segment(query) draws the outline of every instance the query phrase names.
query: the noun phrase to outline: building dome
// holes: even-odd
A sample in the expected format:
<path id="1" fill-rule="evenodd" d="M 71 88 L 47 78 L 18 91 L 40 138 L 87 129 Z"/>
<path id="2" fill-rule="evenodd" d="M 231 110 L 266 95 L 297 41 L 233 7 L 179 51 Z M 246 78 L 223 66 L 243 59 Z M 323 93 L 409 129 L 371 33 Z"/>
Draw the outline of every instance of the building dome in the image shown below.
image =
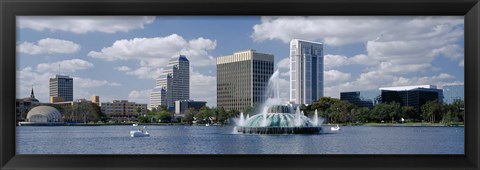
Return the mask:
<path id="1" fill-rule="evenodd" d="M 51 122 L 59 122 L 61 119 L 61 115 L 59 111 L 53 107 L 49 106 L 37 106 L 30 110 L 27 115 L 27 121 L 30 122 L 36 122 L 40 123 Z"/>

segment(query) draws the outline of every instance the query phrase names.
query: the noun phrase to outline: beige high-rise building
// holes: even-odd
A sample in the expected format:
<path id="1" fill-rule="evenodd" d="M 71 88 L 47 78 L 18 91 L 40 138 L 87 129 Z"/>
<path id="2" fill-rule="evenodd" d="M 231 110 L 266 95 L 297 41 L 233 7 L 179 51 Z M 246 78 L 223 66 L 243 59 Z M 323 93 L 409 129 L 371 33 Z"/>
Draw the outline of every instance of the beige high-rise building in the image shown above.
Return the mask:
<path id="1" fill-rule="evenodd" d="M 266 99 L 265 94 L 269 79 L 274 71 L 274 56 L 271 54 L 260 53 L 253 50 L 247 50 L 243 51 L 240 51 L 228 56 L 218 57 L 216 61 L 217 65 L 217 107 L 222 107 L 226 110 L 235 110 L 242 111 L 248 107 L 255 107 L 261 105 Z"/>
<path id="2" fill-rule="evenodd" d="M 91 98 L 91 102 L 95 104 L 100 105 L 100 103 L 99 96 L 92 96 Z"/>

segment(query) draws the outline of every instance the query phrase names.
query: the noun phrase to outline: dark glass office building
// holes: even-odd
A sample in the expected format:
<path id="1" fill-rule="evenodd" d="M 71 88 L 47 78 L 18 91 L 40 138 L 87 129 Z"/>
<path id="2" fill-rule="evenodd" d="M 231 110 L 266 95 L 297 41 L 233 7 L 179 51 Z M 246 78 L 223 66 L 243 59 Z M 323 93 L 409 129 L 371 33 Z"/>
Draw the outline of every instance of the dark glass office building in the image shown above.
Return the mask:
<path id="1" fill-rule="evenodd" d="M 348 101 L 354 105 L 358 107 L 367 107 L 371 109 L 377 104 L 381 102 L 381 91 L 377 89 L 373 89 L 375 90 L 358 91 L 348 92 L 341 92 L 340 95 L 340 100 L 343 100 Z"/>
<path id="2" fill-rule="evenodd" d="M 419 112 L 421 112 L 421 106 L 425 104 L 428 101 L 432 101 L 436 100 L 439 102 L 443 102 L 443 93 L 442 89 L 437 89 L 436 86 L 430 85 L 426 85 L 422 86 L 408 86 L 398 87 L 380 88 L 381 92 L 381 97 L 382 103 L 387 103 L 396 102 L 403 106 L 411 106 L 415 108 Z"/>

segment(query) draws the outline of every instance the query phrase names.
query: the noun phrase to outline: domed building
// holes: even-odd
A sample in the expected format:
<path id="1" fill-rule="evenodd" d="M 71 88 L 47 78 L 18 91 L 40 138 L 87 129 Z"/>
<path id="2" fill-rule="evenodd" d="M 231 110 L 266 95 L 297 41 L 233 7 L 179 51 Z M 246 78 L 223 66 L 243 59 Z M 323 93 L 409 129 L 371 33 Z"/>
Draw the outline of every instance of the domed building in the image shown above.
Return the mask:
<path id="1" fill-rule="evenodd" d="M 41 123 L 60 122 L 61 120 L 61 115 L 59 111 L 53 107 L 49 106 L 38 106 L 33 108 L 28 112 L 26 120 L 28 122 L 37 123 Z"/>

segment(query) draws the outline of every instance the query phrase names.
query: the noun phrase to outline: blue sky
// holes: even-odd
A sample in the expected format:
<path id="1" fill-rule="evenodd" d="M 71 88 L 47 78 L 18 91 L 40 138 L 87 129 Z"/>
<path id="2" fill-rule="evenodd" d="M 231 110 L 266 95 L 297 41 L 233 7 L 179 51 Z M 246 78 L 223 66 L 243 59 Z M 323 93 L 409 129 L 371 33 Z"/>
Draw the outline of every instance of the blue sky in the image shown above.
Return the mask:
<path id="1" fill-rule="evenodd" d="M 162 71 L 170 57 L 180 54 L 186 55 L 190 62 L 190 93 L 191 99 L 207 101 L 209 106 L 216 106 L 216 73 L 215 58 L 248 49 L 253 49 L 259 52 L 274 54 L 276 66 L 280 71 L 281 85 L 281 97 L 287 99 L 288 95 L 289 68 L 288 70 L 289 41 L 294 37 L 324 43 L 324 59 L 325 95 L 338 98 L 341 91 L 364 90 L 390 86 L 432 84 L 440 87 L 451 84 L 464 84 L 464 26 L 463 17 L 429 16 L 392 16 L 388 17 L 370 16 L 318 16 L 314 17 L 300 16 L 267 17 L 253 16 L 98 16 L 71 16 L 67 17 L 55 16 L 26 16 L 17 18 L 17 98 L 27 97 L 33 85 L 37 98 L 42 102 L 48 102 L 48 78 L 58 74 L 68 75 L 74 78 L 74 98 L 89 98 L 93 95 L 99 95 L 102 102 L 118 99 L 126 99 L 137 102 L 149 104 L 149 91 L 154 88 L 156 78 Z"/>

